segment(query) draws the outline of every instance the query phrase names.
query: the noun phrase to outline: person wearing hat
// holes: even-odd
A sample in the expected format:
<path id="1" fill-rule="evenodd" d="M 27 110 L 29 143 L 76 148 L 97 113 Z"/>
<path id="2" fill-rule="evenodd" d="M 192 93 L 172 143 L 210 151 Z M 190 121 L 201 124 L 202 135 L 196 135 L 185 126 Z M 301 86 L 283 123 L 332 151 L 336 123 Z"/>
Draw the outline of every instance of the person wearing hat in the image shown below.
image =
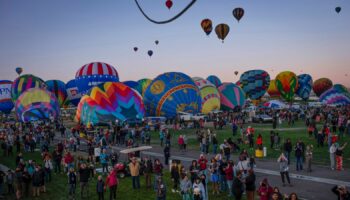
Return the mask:
<path id="1" fill-rule="evenodd" d="M 140 181 L 139 176 L 140 170 L 140 166 L 135 156 L 131 159 L 131 163 L 129 163 L 130 175 L 131 173 L 132 179 L 133 189 L 140 189 Z"/>

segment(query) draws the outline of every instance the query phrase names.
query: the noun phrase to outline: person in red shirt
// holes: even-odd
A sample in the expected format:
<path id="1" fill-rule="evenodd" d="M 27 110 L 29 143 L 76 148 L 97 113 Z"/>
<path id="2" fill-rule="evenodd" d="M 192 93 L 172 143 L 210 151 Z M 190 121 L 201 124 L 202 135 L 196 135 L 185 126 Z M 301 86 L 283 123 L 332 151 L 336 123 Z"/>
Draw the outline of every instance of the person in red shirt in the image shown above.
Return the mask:
<path id="1" fill-rule="evenodd" d="M 178 141 L 179 149 L 182 150 L 184 149 L 184 139 L 182 135 L 179 135 Z"/>
<path id="2" fill-rule="evenodd" d="M 64 159 L 64 163 L 66 167 L 66 171 L 67 171 L 71 168 L 74 168 L 74 158 L 69 151 L 65 154 Z"/>
<path id="3" fill-rule="evenodd" d="M 263 139 L 261 134 L 259 134 L 256 140 L 256 142 L 258 149 L 260 149 L 261 151 L 263 143 Z"/>
<path id="4" fill-rule="evenodd" d="M 273 193 L 273 189 L 268 183 L 267 179 L 265 178 L 260 184 L 260 186 L 258 190 L 258 195 L 260 196 L 260 200 L 269 200 L 271 197 Z"/>
<path id="5" fill-rule="evenodd" d="M 231 197 L 233 197 L 232 188 L 233 178 L 234 176 L 233 165 L 232 161 L 228 161 L 228 165 L 227 166 L 224 170 L 225 170 L 225 175 L 226 181 L 228 188 L 230 198 Z"/>
<path id="6" fill-rule="evenodd" d="M 203 154 L 201 154 L 199 159 L 198 162 L 200 171 L 205 171 L 207 168 L 207 163 L 208 161 Z"/>

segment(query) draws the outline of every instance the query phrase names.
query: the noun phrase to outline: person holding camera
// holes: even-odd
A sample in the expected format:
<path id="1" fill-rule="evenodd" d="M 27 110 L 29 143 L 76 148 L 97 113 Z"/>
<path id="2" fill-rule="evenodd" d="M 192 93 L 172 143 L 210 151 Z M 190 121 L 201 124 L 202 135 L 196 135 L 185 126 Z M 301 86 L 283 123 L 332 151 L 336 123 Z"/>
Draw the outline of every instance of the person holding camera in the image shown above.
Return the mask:
<path id="1" fill-rule="evenodd" d="M 332 192 L 337 195 L 338 199 L 339 200 L 350 200 L 350 194 L 348 190 L 347 190 L 345 186 L 335 186 L 332 188 Z"/>

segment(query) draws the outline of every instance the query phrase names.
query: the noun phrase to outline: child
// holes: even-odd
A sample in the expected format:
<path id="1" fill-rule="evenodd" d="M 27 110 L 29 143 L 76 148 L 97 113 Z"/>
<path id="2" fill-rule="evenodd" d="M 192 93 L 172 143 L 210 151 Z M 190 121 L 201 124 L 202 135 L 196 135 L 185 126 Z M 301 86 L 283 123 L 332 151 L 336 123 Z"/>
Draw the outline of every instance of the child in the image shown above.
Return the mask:
<path id="1" fill-rule="evenodd" d="M 96 186 L 96 190 L 98 195 L 98 199 L 100 200 L 104 200 L 104 181 L 102 180 L 102 176 L 100 175 L 99 174 L 98 179 Z"/>
<path id="2" fill-rule="evenodd" d="M 74 168 L 70 168 L 70 169 L 67 175 L 68 176 L 69 192 L 69 198 L 74 198 L 76 186 L 77 180 L 76 173 L 74 172 Z"/>

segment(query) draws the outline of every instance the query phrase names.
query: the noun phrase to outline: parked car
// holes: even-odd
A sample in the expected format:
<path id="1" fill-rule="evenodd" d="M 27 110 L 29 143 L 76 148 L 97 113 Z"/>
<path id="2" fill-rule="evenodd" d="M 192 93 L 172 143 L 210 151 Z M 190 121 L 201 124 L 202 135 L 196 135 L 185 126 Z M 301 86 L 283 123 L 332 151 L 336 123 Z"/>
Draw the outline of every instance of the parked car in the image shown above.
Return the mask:
<path id="1" fill-rule="evenodd" d="M 269 123 L 273 121 L 272 117 L 266 114 L 260 114 L 258 115 L 257 115 L 252 118 L 252 122 L 257 123 Z"/>
<path id="2" fill-rule="evenodd" d="M 193 116 L 191 113 L 182 112 L 178 112 L 177 114 L 181 120 L 186 121 L 191 121 Z"/>

